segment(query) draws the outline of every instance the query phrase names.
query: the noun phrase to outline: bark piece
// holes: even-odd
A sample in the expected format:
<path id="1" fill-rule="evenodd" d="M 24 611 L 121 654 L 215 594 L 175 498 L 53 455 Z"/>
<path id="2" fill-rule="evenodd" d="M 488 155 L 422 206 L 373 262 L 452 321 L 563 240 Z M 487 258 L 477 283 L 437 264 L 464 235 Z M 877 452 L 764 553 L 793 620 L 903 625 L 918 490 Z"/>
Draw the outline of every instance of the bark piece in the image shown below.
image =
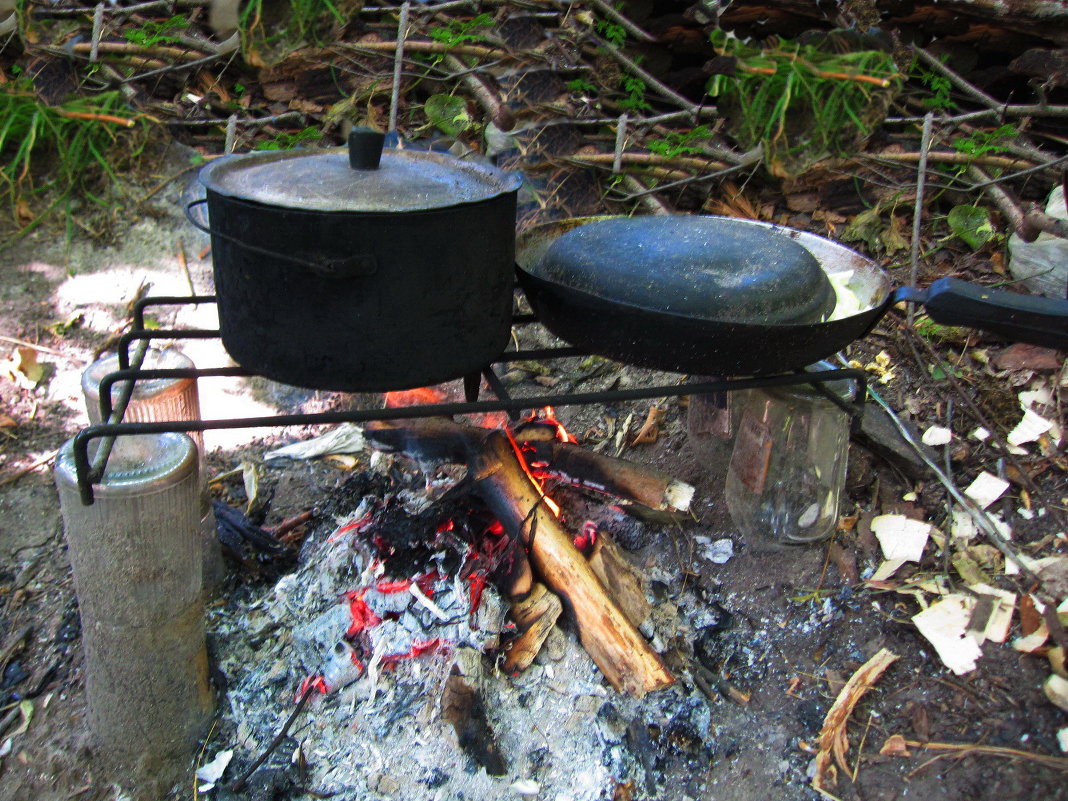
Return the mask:
<path id="1" fill-rule="evenodd" d="M 588 559 L 591 568 L 607 591 L 633 625 L 640 626 L 650 614 L 651 606 L 646 598 L 641 577 L 622 553 L 618 545 L 605 533 L 599 532 L 594 551 Z"/>
<path id="2" fill-rule="evenodd" d="M 548 591 L 542 583 L 536 583 L 525 598 L 511 602 L 511 617 L 521 633 L 508 646 L 503 667 L 506 672 L 522 671 L 531 664 L 551 632 L 562 611 L 563 607 L 559 597 Z"/>

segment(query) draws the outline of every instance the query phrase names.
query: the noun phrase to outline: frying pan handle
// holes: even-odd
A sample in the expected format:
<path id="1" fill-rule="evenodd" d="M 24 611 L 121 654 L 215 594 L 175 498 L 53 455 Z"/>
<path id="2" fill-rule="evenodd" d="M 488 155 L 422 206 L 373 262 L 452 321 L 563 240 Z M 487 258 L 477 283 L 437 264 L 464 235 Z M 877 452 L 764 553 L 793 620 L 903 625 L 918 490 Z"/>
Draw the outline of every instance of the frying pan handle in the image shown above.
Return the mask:
<path id="1" fill-rule="evenodd" d="M 286 261 L 304 268 L 322 278 L 344 279 L 372 275 L 378 271 L 377 258 L 372 254 L 357 254 L 343 258 L 327 257 L 317 261 L 308 260 L 259 247 L 201 224 L 192 213 L 192 208 L 207 203 L 207 197 L 188 202 L 184 209 L 187 220 L 200 231 L 229 242 L 243 249 L 272 259 Z"/>
<path id="2" fill-rule="evenodd" d="M 977 285 L 954 278 L 940 278 L 924 291 L 912 290 L 915 295 L 910 297 L 907 291 L 897 300 L 914 300 L 922 303 L 930 317 L 940 324 L 971 327 L 997 334 L 1016 341 L 1064 350 L 1068 348 L 1068 301 L 1043 297 L 1027 296 Z"/>

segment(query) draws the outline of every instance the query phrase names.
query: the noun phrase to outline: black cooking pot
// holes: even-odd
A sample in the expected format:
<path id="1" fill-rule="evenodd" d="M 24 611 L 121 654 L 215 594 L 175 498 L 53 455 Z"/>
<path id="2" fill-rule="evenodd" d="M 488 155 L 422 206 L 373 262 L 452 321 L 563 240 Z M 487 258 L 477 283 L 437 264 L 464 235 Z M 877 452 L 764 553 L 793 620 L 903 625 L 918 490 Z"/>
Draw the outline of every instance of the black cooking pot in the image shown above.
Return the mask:
<path id="1" fill-rule="evenodd" d="M 929 289 L 893 288 L 888 276 L 870 259 L 828 239 L 805 232 L 755 221 L 732 221 L 766 235 L 771 242 L 797 242 L 814 256 L 836 290 L 837 304 L 827 319 L 777 322 L 761 315 L 739 320 L 732 305 L 723 316 L 712 301 L 701 308 L 675 306 L 677 289 L 659 279 L 655 263 L 649 265 L 648 294 L 639 305 L 620 288 L 632 278 L 616 270 L 622 254 L 611 242 L 587 257 L 599 264 L 597 284 L 591 287 L 585 274 L 553 259 L 552 244 L 581 227 L 607 218 L 579 218 L 541 224 L 520 235 L 516 246 L 520 283 L 538 319 L 556 335 L 574 345 L 623 362 L 658 369 L 706 375 L 736 376 L 780 373 L 821 361 L 869 332 L 889 308 L 902 301 L 922 303 L 932 320 L 947 325 L 971 326 L 1024 342 L 1063 349 L 1068 348 L 1068 302 L 989 289 L 951 278 L 938 279 Z M 779 289 L 789 302 L 793 289 Z"/>
<path id="2" fill-rule="evenodd" d="M 382 135 L 365 129 L 354 131 L 347 149 L 263 152 L 220 159 L 201 170 L 200 181 L 205 186 L 222 342 L 237 364 L 285 384 L 339 391 L 389 391 L 438 383 L 477 371 L 503 352 L 510 332 L 514 278 L 515 212 L 520 176 L 434 152 L 381 149 Z"/>

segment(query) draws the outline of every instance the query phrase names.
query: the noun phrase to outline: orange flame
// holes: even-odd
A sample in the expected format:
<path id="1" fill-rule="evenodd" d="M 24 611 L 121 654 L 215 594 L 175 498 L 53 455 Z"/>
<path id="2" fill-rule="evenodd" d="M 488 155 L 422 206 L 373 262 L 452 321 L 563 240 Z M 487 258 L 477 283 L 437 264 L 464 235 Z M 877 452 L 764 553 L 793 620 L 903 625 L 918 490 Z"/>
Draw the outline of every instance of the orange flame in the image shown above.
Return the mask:
<path id="1" fill-rule="evenodd" d="M 517 459 L 520 465 L 530 480 L 538 490 L 544 504 L 552 513 L 555 517 L 560 518 L 561 509 L 552 498 L 545 494 L 541 481 L 533 473 L 525 458 L 519 445 L 510 431 L 506 430 L 507 437 L 514 450 Z"/>
<path id="2" fill-rule="evenodd" d="M 555 436 L 558 441 L 566 443 L 578 444 L 577 438 L 569 432 L 564 426 L 556 417 L 555 409 L 551 406 L 545 406 L 540 410 L 534 411 L 528 419 L 530 421 L 535 421 L 554 426 L 556 431 Z"/>

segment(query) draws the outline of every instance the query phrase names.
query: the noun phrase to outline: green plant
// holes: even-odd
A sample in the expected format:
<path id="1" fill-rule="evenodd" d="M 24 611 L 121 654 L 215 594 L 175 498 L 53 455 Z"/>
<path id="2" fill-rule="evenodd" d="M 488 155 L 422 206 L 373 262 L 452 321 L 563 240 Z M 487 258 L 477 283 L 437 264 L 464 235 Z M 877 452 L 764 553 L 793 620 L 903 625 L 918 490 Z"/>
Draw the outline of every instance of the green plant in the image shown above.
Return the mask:
<path id="1" fill-rule="evenodd" d="M 578 94 L 592 94 L 597 92 L 597 86 L 582 78 L 577 78 L 567 82 L 566 87 L 571 93 Z"/>
<path id="2" fill-rule="evenodd" d="M 946 218 L 951 231 L 973 249 L 977 250 L 994 238 L 996 233 L 992 223 L 989 211 L 984 208 L 971 205 L 957 205 L 952 208 Z"/>
<path id="3" fill-rule="evenodd" d="M 961 337 L 961 329 L 957 327 L 943 325 L 935 322 L 929 318 L 922 316 L 915 321 L 915 329 L 918 334 L 925 339 L 941 341 L 959 341 Z M 940 377 L 944 378 L 945 375 L 943 371 Z"/>
<path id="4" fill-rule="evenodd" d="M 122 32 L 123 37 L 129 42 L 136 45 L 147 47 L 164 44 L 174 44 L 179 42 L 179 37 L 174 35 L 188 27 L 189 22 L 184 16 L 174 16 L 161 22 L 147 21 L 137 28 L 127 29 Z"/>
<path id="5" fill-rule="evenodd" d="M 123 157 L 136 156 L 143 150 L 147 120 L 127 110 L 120 92 L 115 91 L 69 100 L 55 107 L 38 101 L 28 78 L 16 78 L 0 88 L 0 198 L 9 203 L 16 222 L 24 225 L 24 232 L 37 225 L 49 211 L 62 204 L 70 211 L 72 198 L 83 198 L 104 208 L 111 206 L 101 190 L 109 182 L 116 183 L 115 165 Z M 45 210 L 35 215 L 31 210 L 31 200 L 47 194 L 49 203 Z"/>
<path id="6" fill-rule="evenodd" d="M 270 139 L 257 142 L 253 149 L 258 151 L 277 150 L 287 150 L 321 138 L 321 132 L 313 127 L 307 127 L 299 131 L 294 132 L 282 131 Z"/>
<path id="7" fill-rule="evenodd" d="M 1005 152 L 1006 148 L 1000 144 L 1005 140 L 1013 138 L 1019 134 L 1015 125 L 1010 123 L 1001 126 L 991 131 L 985 131 L 979 130 L 953 140 L 952 145 L 956 151 L 973 156 L 978 156 L 986 154 Z"/>
<path id="8" fill-rule="evenodd" d="M 667 133 L 663 139 L 649 139 L 646 144 L 651 151 L 667 158 L 672 158 L 685 154 L 696 154 L 701 152 L 700 148 L 694 146 L 693 143 L 707 138 L 712 134 L 706 125 L 701 125 L 687 131 L 672 131 Z"/>
<path id="9" fill-rule="evenodd" d="M 466 102 L 461 98 L 453 95 L 443 94 L 435 94 L 428 98 L 424 106 L 424 111 L 429 123 L 440 130 L 448 136 L 458 137 L 476 124 L 468 112 Z"/>
<path id="10" fill-rule="evenodd" d="M 771 38 L 767 46 L 760 48 L 716 30 L 710 35 L 715 49 L 730 65 L 729 74 L 714 74 L 706 86 L 708 93 L 719 100 L 730 118 L 733 135 L 746 150 L 762 143 L 766 165 L 773 174 L 783 176 L 796 175 L 821 158 L 850 151 L 869 136 L 903 82 L 890 53 L 870 50 L 850 52 L 824 51 L 819 46 Z"/>
<path id="11" fill-rule="evenodd" d="M 442 43 L 448 46 L 453 46 L 468 42 L 485 42 L 485 37 L 475 32 L 479 29 L 491 26 L 493 22 L 492 16 L 487 13 L 482 13 L 469 20 L 465 20 L 454 18 L 450 19 L 446 24 L 431 27 L 428 32 L 430 36 L 434 41 Z"/>
<path id="12" fill-rule="evenodd" d="M 788 596 L 788 600 L 795 604 L 801 605 L 809 603 L 816 604 L 822 604 L 824 600 L 835 595 L 835 591 L 827 588 L 800 588 L 800 594 L 792 596 Z"/>
<path id="13" fill-rule="evenodd" d="M 626 93 L 626 97 L 619 101 L 619 105 L 626 110 L 634 112 L 652 109 L 645 98 L 646 86 L 643 80 L 625 73 L 620 78 L 620 87 Z"/>
<path id="14" fill-rule="evenodd" d="M 595 27 L 598 33 L 610 44 L 617 48 L 622 48 L 626 42 L 627 32 L 625 28 L 620 25 L 608 20 L 598 20 Z"/>
<path id="15" fill-rule="evenodd" d="M 922 103 L 929 108 L 936 110 L 952 110 L 957 106 L 951 99 L 950 93 L 953 85 L 950 80 L 944 76 L 929 70 L 922 70 L 917 74 L 921 82 L 931 90 L 932 95 L 922 99 Z"/>
<path id="16" fill-rule="evenodd" d="M 268 26 L 264 19 L 264 0 L 249 0 L 239 13 L 239 25 L 246 50 L 256 50 L 257 46 L 280 42 L 294 44 L 305 42 L 320 43 L 329 23 L 345 24 L 346 19 L 333 0 L 288 0 L 288 13 L 275 24 Z M 267 26 L 271 28 L 270 32 L 266 31 Z"/>

